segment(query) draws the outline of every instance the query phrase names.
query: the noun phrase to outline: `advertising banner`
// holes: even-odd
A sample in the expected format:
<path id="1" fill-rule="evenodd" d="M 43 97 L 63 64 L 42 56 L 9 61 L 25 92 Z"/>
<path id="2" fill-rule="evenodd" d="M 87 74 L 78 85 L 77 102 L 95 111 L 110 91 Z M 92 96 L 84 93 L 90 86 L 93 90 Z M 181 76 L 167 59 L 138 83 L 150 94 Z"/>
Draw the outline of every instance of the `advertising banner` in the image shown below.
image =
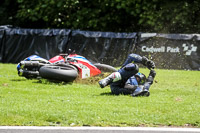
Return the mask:
<path id="1" fill-rule="evenodd" d="M 175 69 L 196 70 L 200 70 L 200 34 L 167 34 L 147 33 L 142 33 L 136 47 L 136 53 L 142 55 L 142 56 L 146 56 L 152 59 L 156 64 L 157 68 L 168 69 Z"/>

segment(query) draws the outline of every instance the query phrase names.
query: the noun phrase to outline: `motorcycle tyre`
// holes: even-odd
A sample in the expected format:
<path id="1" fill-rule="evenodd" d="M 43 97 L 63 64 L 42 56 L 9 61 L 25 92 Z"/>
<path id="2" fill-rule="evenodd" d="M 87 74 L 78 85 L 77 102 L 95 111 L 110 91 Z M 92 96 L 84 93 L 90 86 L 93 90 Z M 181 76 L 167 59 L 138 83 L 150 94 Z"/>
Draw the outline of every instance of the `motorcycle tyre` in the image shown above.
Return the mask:
<path id="1" fill-rule="evenodd" d="M 98 63 L 94 64 L 97 68 L 103 72 L 117 72 L 117 69 L 112 66 L 105 64 Z"/>
<path id="2" fill-rule="evenodd" d="M 44 66 L 40 68 L 39 72 L 41 77 L 44 78 L 52 80 L 55 80 L 69 82 L 73 82 L 78 76 L 78 70 L 76 69 L 77 68 L 71 65 L 61 65 L 63 66 L 55 65 L 47 65 L 49 66 Z"/>

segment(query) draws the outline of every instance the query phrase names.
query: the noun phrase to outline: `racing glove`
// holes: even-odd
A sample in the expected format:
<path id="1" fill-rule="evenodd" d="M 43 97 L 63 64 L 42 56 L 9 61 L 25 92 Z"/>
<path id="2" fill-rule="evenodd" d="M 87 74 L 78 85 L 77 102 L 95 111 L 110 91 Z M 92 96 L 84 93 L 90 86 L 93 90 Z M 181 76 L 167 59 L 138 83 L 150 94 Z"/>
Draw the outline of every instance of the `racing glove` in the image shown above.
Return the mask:
<path id="1" fill-rule="evenodd" d="M 147 68 L 150 69 L 154 69 L 155 68 L 155 64 L 152 60 L 148 60 L 147 63 Z"/>
<path id="2" fill-rule="evenodd" d="M 142 64 L 148 68 L 149 69 L 154 69 L 155 68 L 155 64 L 151 59 L 150 61 L 147 57 L 143 56 L 142 59 Z"/>

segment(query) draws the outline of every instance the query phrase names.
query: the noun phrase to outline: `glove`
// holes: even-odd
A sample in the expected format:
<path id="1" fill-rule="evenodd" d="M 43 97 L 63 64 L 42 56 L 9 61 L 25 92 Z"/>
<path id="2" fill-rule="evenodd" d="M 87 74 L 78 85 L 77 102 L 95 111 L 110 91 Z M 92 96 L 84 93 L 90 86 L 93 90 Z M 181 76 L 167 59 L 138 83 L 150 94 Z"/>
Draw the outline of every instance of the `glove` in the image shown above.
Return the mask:
<path id="1" fill-rule="evenodd" d="M 155 67 L 155 63 L 153 61 L 149 60 L 147 61 L 147 65 L 146 65 L 148 69 L 152 69 L 150 68 L 154 69 Z"/>
<path id="2" fill-rule="evenodd" d="M 151 70 L 149 76 L 152 76 L 153 78 L 157 75 L 156 74 L 155 70 Z"/>
<path id="3" fill-rule="evenodd" d="M 142 63 L 145 67 L 146 65 L 148 69 L 152 69 L 150 68 L 154 69 L 155 67 L 155 63 L 147 58 L 148 57 L 143 56 L 142 59 Z"/>

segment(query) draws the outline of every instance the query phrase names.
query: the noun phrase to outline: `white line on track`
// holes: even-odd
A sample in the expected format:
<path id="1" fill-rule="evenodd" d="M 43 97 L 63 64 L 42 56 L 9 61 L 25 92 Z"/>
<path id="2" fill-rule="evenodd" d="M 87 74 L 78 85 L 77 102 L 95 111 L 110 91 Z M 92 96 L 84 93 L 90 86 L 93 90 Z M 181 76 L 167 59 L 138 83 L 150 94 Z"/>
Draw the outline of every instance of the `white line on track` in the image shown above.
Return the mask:
<path id="1" fill-rule="evenodd" d="M 106 131 L 122 131 L 120 130 L 127 131 L 155 131 L 176 132 L 198 132 L 200 133 L 200 128 L 179 128 L 157 127 L 60 127 L 44 126 L 40 127 L 36 126 L 0 126 L 0 130 L 82 130 L 94 130 L 99 131 L 97 130 Z"/>

